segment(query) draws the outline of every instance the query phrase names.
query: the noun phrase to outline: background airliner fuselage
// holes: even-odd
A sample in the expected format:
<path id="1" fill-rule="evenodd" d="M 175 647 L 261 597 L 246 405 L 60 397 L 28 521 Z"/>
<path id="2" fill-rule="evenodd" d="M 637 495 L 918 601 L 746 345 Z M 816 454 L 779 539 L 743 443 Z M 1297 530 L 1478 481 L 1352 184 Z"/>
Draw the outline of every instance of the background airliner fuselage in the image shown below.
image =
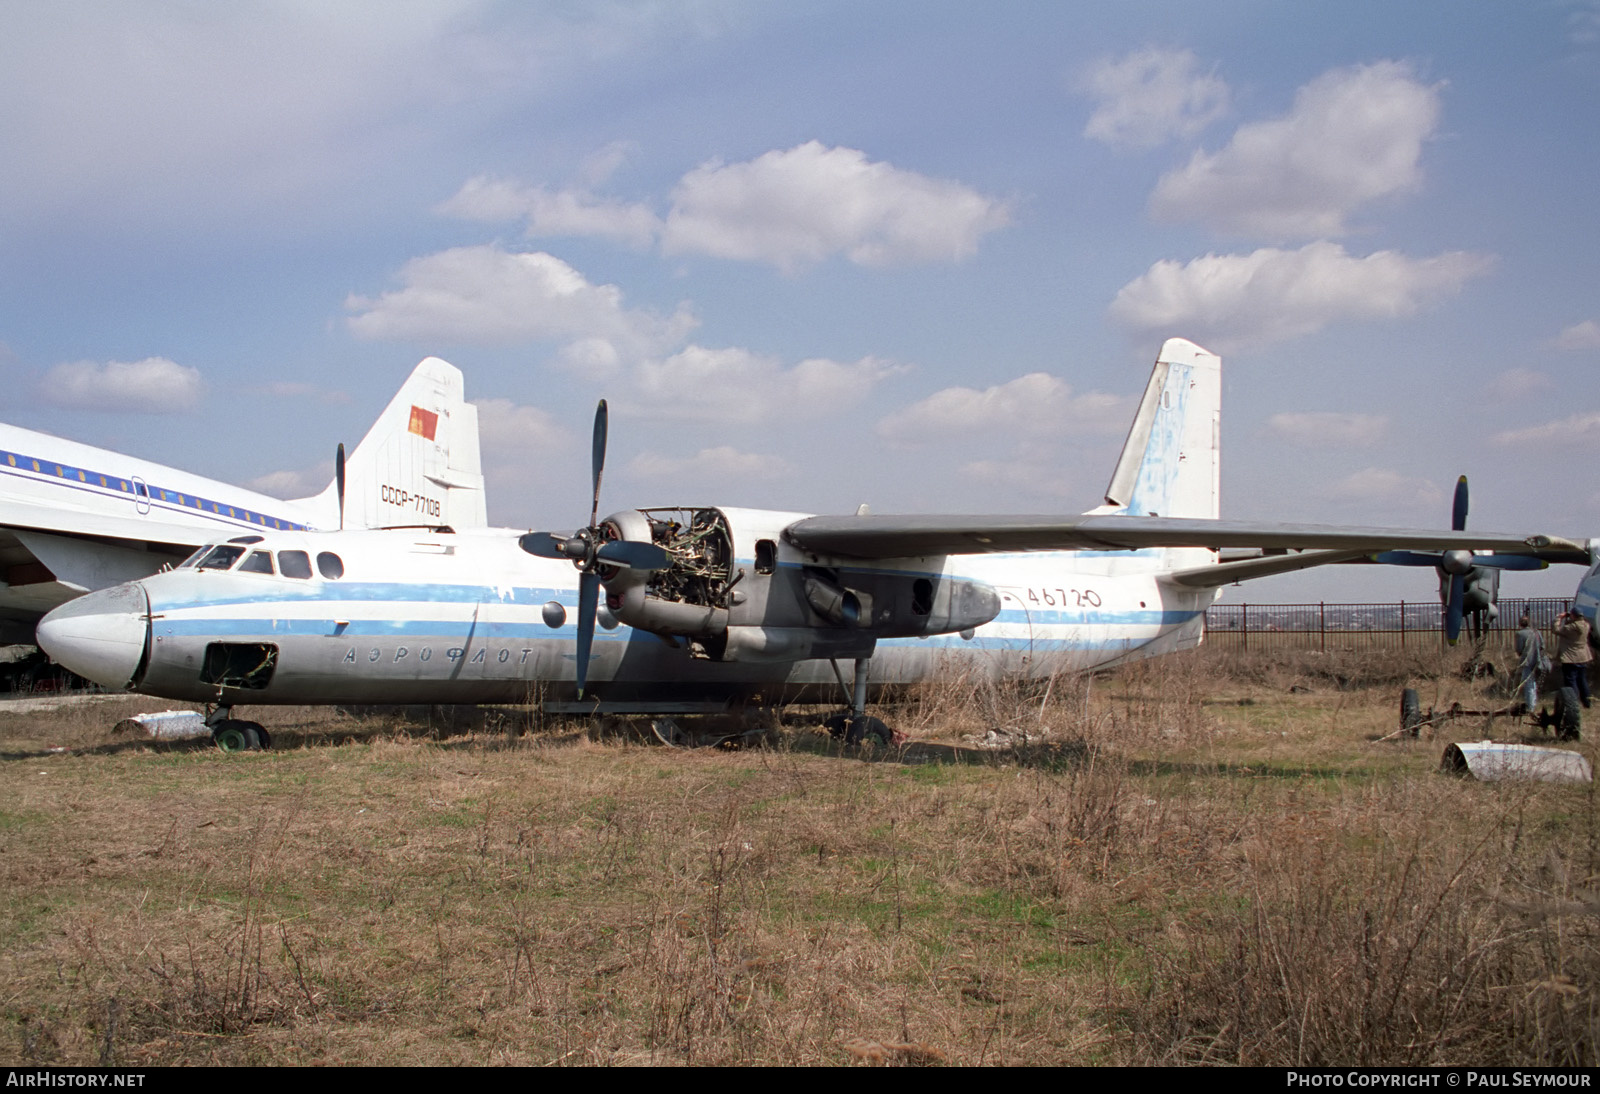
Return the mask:
<path id="1" fill-rule="evenodd" d="M 334 484 L 315 497 L 286 501 L 148 461 L 9 425 L 0 425 L 0 643 L 32 641 L 35 622 L 47 611 L 83 593 L 143 577 L 180 561 L 199 545 L 250 532 L 340 528 L 341 516 Z M 460 370 L 432 357 L 417 366 L 347 463 L 346 523 L 353 527 L 452 522 L 457 527 L 481 527 L 485 522 L 474 408 L 465 402 Z"/>

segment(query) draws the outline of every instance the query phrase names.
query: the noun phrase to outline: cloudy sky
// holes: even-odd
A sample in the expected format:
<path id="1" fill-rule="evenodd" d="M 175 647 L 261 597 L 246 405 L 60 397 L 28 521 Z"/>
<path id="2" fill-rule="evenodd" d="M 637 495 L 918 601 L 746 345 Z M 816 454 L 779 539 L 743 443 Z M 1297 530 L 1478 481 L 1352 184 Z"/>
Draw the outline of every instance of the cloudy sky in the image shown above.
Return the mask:
<path id="1" fill-rule="evenodd" d="M 1097 504 L 1159 342 L 1180 334 L 1224 354 L 1224 515 L 1427 527 L 1445 524 L 1455 475 L 1472 477 L 1474 527 L 1600 536 L 1600 83 L 1600 6 L 1593 2 L 1069 3 L 397 2 L 380 5 L 14 2 L 0 6 L 0 371 L 6 420 L 292 496 L 324 485 L 336 441 L 355 441 L 420 357 L 435 353 L 461 366 L 480 409 L 492 521 L 568 528 L 586 515 L 587 433 L 597 397 L 613 405 L 606 506 L 704 502 L 818 511 L 1075 512 Z M 1427 574 L 1364 568 L 1272 579 L 1230 599 L 1431 597 Z M 1561 595 L 1577 582 L 1573 571 L 1508 577 L 1512 595 Z"/>

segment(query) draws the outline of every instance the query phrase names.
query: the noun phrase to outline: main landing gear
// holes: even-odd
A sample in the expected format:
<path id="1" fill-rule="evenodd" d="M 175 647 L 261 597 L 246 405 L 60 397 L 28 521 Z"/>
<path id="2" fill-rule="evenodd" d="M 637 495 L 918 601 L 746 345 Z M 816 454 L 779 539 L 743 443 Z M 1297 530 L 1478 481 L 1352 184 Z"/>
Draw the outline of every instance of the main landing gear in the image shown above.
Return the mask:
<path id="1" fill-rule="evenodd" d="M 208 711 L 205 723 L 211 730 L 214 742 L 222 751 L 228 753 L 271 749 L 271 736 L 261 724 L 252 721 L 232 719 L 230 705 L 220 705 Z"/>
<path id="2" fill-rule="evenodd" d="M 850 706 L 848 710 L 830 715 L 823 723 L 830 735 L 850 745 L 857 745 L 869 739 L 884 747 L 903 742 L 904 737 L 894 731 L 880 719 L 865 713 L 870 658 L 857 658 L 854 663 L 854 688 L 848 687 L 837 661 L 830 658 L 830 664 L 843 692 L 850 698 Z"/>

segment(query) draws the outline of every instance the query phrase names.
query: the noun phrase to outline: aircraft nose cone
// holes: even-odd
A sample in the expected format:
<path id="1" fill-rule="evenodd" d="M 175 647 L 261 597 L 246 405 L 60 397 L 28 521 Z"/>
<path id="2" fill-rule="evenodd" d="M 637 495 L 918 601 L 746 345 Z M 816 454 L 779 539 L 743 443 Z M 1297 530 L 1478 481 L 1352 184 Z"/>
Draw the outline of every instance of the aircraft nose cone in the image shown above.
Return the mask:
<path id="1" fill-rule="evenodd" d="M 37 625 L 37 642 L 53 660 L 81 676 L 109 688 L 120 689 L 129 686 L 144 657 L 149 626 L 147 597 L 142 585 L 130 583 L 86 594 L 51 611 Z"/>

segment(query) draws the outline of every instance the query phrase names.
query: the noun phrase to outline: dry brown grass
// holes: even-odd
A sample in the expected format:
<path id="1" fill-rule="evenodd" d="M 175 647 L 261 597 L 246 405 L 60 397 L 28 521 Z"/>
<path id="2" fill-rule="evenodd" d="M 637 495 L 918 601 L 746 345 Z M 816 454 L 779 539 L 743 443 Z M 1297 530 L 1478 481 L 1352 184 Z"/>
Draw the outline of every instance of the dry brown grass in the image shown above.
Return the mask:
<path id="1" fill-rule="evenodd" d="M 264 712 L 279 746 L 272 754 L 225 756 L 206 747 L 121 741 L 107 730 L 137 702 L 118 700 L 46 715 L 0 710 L 0 965 L 9 1063 L 722 1063 L 1596 1063 L 1597 912 L 1595 803 L 1590 789 L 1467 783 L 1435 773 L 1441 742 L 1372 743 L 1395 726 L 1399 682 L 1394 664 L 1252 660 L 1197 651 L 1091 678 L 1064 674 L 1043 684 L 938 682 L 887 714 L 916 739 L 904 749 L 857 754 L 800 725 L 769 750 L 669 752 L 556 725 L 520 738 L 485 729 L 449 736 L 436 724 L 295 710 Z M 1480 697 L 1440 662 L 1415 668 L 1427 703 Z"/>

